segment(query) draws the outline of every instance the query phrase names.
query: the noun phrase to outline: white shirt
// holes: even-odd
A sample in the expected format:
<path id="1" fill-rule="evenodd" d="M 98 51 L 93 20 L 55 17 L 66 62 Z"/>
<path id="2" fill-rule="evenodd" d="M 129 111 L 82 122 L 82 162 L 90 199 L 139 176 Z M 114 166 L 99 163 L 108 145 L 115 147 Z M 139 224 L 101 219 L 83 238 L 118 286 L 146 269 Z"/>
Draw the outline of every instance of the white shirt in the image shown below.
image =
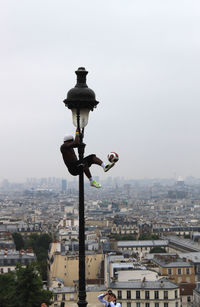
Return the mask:
<path id="1" fill-rule="evenodd" d="M 104 299 L 104 297 L 107 295 L 104 294 L 102 294 L 98 296 L 98 300 L 103 303 L 104 303 L 106 307 L 110 306 L 111 307 L 121 307 L 121 304 L 119 303 L 115 303 L 112 301 L 109 302 Z"/>

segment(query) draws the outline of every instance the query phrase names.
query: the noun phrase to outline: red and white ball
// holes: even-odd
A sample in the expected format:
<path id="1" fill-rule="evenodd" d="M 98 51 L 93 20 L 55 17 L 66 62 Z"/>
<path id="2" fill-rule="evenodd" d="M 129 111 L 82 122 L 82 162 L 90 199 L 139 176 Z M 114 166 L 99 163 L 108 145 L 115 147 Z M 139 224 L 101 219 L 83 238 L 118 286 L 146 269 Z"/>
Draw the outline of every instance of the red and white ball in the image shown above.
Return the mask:
<path id="1" fill-rule="evenodd" d="M 119 159 L 119 155 L 115 152 L 111 152 L 108 154 L 108 158 L 109 162 L 113 163 L 111 162 L 117 162 Z"/>

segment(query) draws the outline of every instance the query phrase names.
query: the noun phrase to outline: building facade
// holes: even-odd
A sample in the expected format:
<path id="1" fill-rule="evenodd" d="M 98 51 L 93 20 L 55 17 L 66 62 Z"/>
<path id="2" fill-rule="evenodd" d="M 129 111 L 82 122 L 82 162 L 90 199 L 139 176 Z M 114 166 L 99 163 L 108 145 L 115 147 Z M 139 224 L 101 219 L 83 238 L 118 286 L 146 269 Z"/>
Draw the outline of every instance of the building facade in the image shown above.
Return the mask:
<path id="1" fill-rule="evenodd" d="M 120 302 L 122 307 L 181 307 L 180 302 L 180 296 L 179 287 L 173 283 L 163 278 L 162 281 L 148 282 L 144 281 L 126 282 L 114 283 L 110 285 L 110 289 L 116 294 L 117 298 L 117 302 Z M 73 307 L 77 306 L 78 296 L 78 292 L 77 288 L 73 287 L 57 287 L 49 289 L 54 292 L 54 299 L 53 303 L 50 307 L 60 307 L 62 302 L 64 306 Z M 105 293 L 107 290 L 104 285 L 100 287 L 96 286 L 87 286 L 87 297 L 88 307 L 103 307 L 104 305 L 96 299 L 101 293 Z"/>

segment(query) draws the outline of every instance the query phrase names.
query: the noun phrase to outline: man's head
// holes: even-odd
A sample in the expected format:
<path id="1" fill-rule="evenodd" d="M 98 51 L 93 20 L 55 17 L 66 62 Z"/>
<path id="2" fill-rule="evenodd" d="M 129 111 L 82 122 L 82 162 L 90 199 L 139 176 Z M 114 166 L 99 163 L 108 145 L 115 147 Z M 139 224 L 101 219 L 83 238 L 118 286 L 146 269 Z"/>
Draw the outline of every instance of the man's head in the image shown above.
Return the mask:
<path id="1" fill-rule="evenodd" d="M 116 302 L 116 295 L 112 292 L 110 295 L 110 297 L 111 301 Z"/>
<path id="2" fill-rule="evenodd" d="M 64 142 L 73 141 L 74 139 L 72 135 L 67 135 L 65 136 L 64 136 L 63 140 Z"/>
<path id="3" fill-rule="evenodd" d="M 43 302 L 41 305 L 41 307 L 47 307 L 46 303 Z"/>

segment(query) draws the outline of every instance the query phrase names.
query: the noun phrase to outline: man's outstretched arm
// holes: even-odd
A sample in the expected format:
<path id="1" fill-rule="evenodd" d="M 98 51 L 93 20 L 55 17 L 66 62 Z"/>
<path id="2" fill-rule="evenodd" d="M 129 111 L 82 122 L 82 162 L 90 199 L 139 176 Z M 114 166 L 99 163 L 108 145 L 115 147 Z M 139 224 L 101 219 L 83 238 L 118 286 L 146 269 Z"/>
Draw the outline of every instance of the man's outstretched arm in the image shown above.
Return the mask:
<path id="1" fill-rule="evenodd" d="M 103 298 L 108 294 L 102 294 L 98 296 L 98 300 L 103 303 L 109 303 Z"/>

